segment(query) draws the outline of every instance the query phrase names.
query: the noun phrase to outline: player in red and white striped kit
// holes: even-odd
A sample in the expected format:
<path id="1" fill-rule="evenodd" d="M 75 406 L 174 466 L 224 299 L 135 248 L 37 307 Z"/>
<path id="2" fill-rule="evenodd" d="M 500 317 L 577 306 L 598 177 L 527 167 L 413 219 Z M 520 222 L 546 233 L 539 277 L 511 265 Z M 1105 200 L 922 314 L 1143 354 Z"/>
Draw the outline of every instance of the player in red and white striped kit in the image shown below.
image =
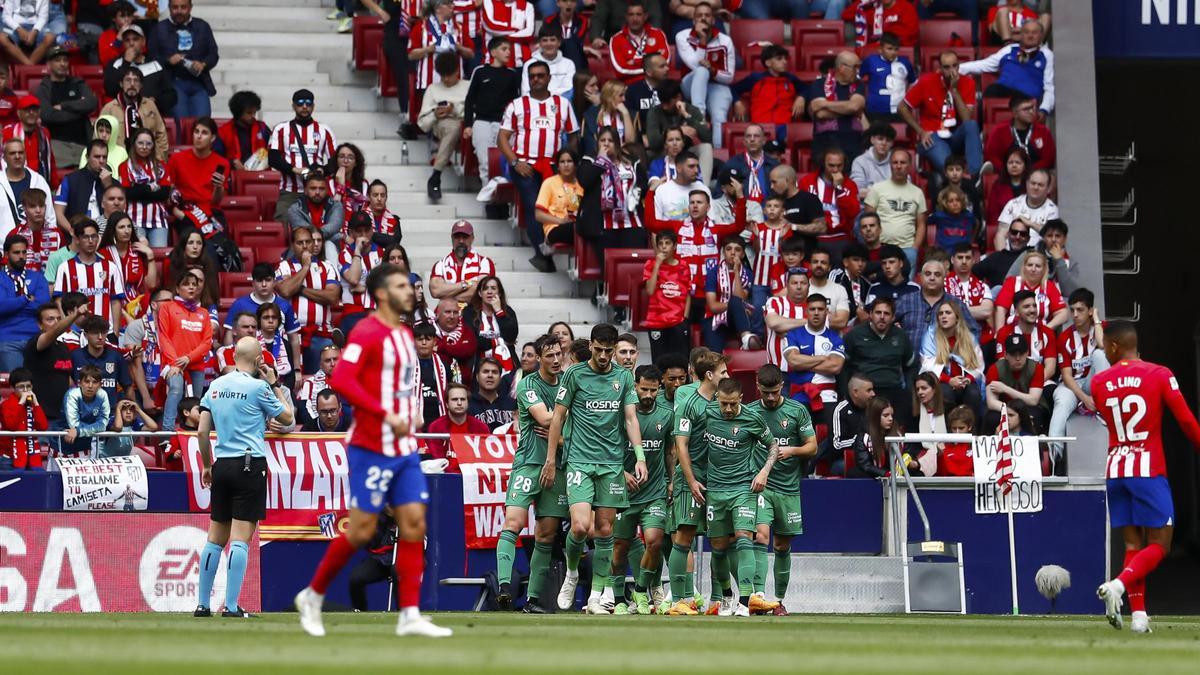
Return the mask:
<path id="1" fill-rule="evenodd" d="M 1174 522 L 1172 497 L 1167 479 L 1161 427 L 1164 407 L 1168 407 L 1195 450 L 1200 450 L 1200 426 L 1181 393 L 1176 379 L 1166 367 L 1140 360 L 1136 328 L 1128 321 L 1111 321 L 1104 327 L 1104 351 L 1112 367 L 1092 377 L 1092 393 L 1096 408 L 1110 432 L 1106 474 L 1109 517 L 1112 527 L 1120 529 L 1125 545 L 1125 557 L 1122 571 L 1116 578 L 1101 585 L 1096 593 L 1105 603 L 1107 618 L 1114 628 L 1122 628 L 1121 596 L 1128 592 L 1132 613 L 1132 631 L 1151 632 L 1144 604 L 1145 578 L 1163 560 L 1170 550 Z"/>
<path id="2" fill-rule="evenodd" d="M 413 435 L 423 423 L 420 372 L 412 331 L 401 320 L 414 310 L 416 295 L 407 275 L 397 266 L 383 263 L 370 272 L 365 286 L 379 308 L 356 326 L 330 379 L 331 387 L 354 408 L 354 422 L 348 434 L 347 451 L 351 497 L 348 529 L 330 544 L 310 584 L 294 599 L 304 632 L 319 637 L 325 634 L 320 611 L 326 589 L 353 554 L 373 537 L 380 512 L 386 506 L 393 506 L 399 531 L 395 559 L 400 612 L 396 635 L 449 636 L 453 631 L 435 625 L 419 613 L 420 588 L 424 565 L 423 545 L 428 487 L 420 466 L 417 442 Z"/>

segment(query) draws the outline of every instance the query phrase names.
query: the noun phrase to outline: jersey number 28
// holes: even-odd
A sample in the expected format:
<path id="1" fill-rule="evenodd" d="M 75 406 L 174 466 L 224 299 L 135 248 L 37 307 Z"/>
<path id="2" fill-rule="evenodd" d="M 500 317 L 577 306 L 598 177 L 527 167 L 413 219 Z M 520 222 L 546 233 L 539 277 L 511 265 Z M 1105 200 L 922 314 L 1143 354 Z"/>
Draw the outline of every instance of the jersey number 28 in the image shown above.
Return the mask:
<path id="1" fill-rule="evenodd" d="M 1118 399 L 1114 398 L 1107 401 L 1107 405 L 1111 409 L 1115 432 L 1120 443 L 1145 441 L 1149 434 L 1145 431 L 1138 431 L 1137 428 L 1145 415 L 1147 406 L 1145 400 L 1141 395 L 1131 394 Z"/>

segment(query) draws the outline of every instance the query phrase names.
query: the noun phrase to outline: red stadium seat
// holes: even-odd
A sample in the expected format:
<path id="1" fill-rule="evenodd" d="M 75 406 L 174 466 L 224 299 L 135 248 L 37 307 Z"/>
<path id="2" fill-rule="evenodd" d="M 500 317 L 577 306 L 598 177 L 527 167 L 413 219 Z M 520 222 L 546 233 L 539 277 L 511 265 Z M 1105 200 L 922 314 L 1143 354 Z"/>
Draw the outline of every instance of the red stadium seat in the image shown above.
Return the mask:
<path id="1" fill-rule="evenodd" d="M 261 217 L 262 207 L 259 197 L 255 195 L 228 195 L 221 200 L 220 207 L 225 216 L 225 223 L 233 223 L 241 221 L 256 221 Z"/>
<path id="2" fill-rule="evenodd" d="M 803 47 L 796 62 L 796 66 L 798 70 L 802 70 L 819 71 L 821 62 L 827 59 L 834 59 L 844 48 L 839 46 L 821 45 Z"/>
<path id="3" fill-rule="evenodd" d="M 172 117 L 162 117 L 163 120 L 169 144 L 173 146 L 179 144 L 178 130 L 175 119 Z"/>
<path id="4" fill-rule="evenodd" d="M 729 24 L 729 34 L 736 50 L 741 50 L 751 43 L 764 42 L 769 44 L 784 45 L 784 23 L 778 20 L 768 19 L 738 19 Z"/>
<path id="5" fill-rule="evenodd" d="M 220 294 L 221 298 L 236 298 L 249 293 L 253 285 L 253 281 L 249 272 L 220 272 L 219 279 Z"/>
<path id="6" fill-rule="evenodd" d="M 651 249 L 610 249 L 605 252 L 604 277 L 607 288 L 607 302 L 612 307 L 625 307 L 629 305 L 631 293 L 640 284 L 642 273 L 646 260 L 653 258 L 655 252 Z"/>
<path id="7" fill-rule="evenodd" d="M 29 79 L 35 76 L 40 79 L 46 76 L 49 71 L 47 65 L 12 65 L 12 86 L 14 89 L 25 90 L 32 92 L 34 88 L 29 86 Z"/>
<path id="8" fill-rule="evenodd" d="M 279 173 L 274 171 L 235 171 L 233 177 L 233 191 L 235 195 L 257 196 L 261 205 L 260 218 L 269 219 L 273 216 L 276 203 L 279 197 Z"/>
<path id="9" fill-rule="evenodd" d="M 800 47 L 815 46 L 834 46 L 842 44 L 842 37 L 831 33 L 823 32 L 814 32 L 800 35 L 798 38 L 793 33 L 793 44 Z"/>
<path id="10" fill-rule="evenodd" d="M 966 20 L 922 20 L 919 25 L 919 44 L 923 46 L 969 46 L 973 44 L 971 23 Z"/>
<path id="11" fill-rule="evenodd" d="M 575 238 L 574 253 L 577 279 L 585 281 L 595 281 L 603 278 L 603 269 L 601 265 L 599 256 L 595 248 L 588 243 L 583 237 L 577 234 Z"/>
<path id="12" fill-rule="evenodd" d="M 645 324 L 647 318 L 649 297 L 646 293 L 644 283 L 631 292 L 628 317 L 629 315 L 631 330 L 639 331 L 650 330 Z"/>
<path id="13" fill-rule="evenodd" d="M 284 256 L 289 250 L 289 246 L 265 246 L 256 249 L 257 262 L 264 262 L 269 264 L 273 267 L 277 266 Z"/>
<path id="14" fill-rule="evenodd" d="M 811 19 L 807 20 L 795 20 L 791 21 L 792 38 L 793 44 L 806 44 L 806 36 L 818 33 L 831 35 L 835 40 L 834 44 L 844 44 L 845 36 L 845 27 L 844 22 L 835 20 Z"/>
<path id="15" fill-rule="evenodd" d="M 492 203 L 505 203 L 516 204 L 517 197 L 517 193 L 514 186 L 510 182 L 498 186 L 492 200 Z M 489 177 L 504 176 L 501 162 L 502 156 L 498 148 L 493 147 L 488 150 Z"/>
<path id="16" fill-rule="evenodd" d="M 382 48 L 382 43 L 380 42 L 376 49 L 377 76 L 376 87 L 381 97 L 386 98 L 395 97 L 397 93 L 394 78 L 390 64 L 385 55 Z"/>
<path id="17" fill-rule="evenodd" d="M 355 70 L 376 70 L 379 64 L 384 27 L 382 22 L 376 17 L 372 15 L 354 17 L 352 26 L 352 46 L 353 62 Z"/>
<path id="18" fill-rule="evenodd" d="M 767 350 L 750 351 L 738 349 L 726 349 L 725 354 L 728 358 L 728 368 L 729 376 L 737 380 L 742 384 L 744 401 L 750 402 L 759 398 L 757 391 L 755 376 L 758 369 L 768 363 Z"/>
<path id="19" fill-rule="evenodd" d="M 813 130 L 813 126 L 811 122 L 792 122 L 787 125 L 787 143 L 790 145 L 798 144 L 805 147 L 810 147 L 812 143 L 814 134 Z"/>
<path id="20" fill-rule="evenodd" d="M 1000 114 L 1006 112 L 1008 120 L 1012 118 L 1008 100 L 1000 98 L 984 98 L 982 102 L 982 119 L 985 125 L 992 125 L 998 123 Z"/>
<path id="21" fill-rule="evenodd" d="M 274 221 L 242 221 L 232 223 L 230 227 L 234 241 L 240 249 L 253 249 L 261 247 L 275 247 L 287 245 L 287 235 L 282 224 Z"/>

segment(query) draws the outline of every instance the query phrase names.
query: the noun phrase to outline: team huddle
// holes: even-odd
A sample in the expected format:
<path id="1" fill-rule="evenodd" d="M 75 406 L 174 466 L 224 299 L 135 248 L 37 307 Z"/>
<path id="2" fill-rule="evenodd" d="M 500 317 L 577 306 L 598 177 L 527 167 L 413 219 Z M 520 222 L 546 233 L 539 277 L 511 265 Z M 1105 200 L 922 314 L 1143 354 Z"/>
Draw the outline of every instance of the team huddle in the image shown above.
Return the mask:
<path id="1" fill-rule="evenodd" d="M 633 372 L 612 362 L 619 335 L 613 325 L 599 324 L 591 332 L 590 357 L 561 373 L 563 358 L 558 339 L 545 335 L 534 342 L 540 367 L 517 384 L 519 439 L 505 503 L 505 524 L 497 548 L 498 604 L 510 610 L 515 595 L 511 579 L 517 543 L 532 505 L 536 520 L 525 613 L 545 613 L 544 589 L 561 520 L 571 522 L 565 545 L 566 574 L 555 602 L 560 611 L 575 607 L 580 562 L 589 539 L 593 544 L 591 589 L 585 607 L 586 613 L 696 615 L 706 606 L 695 584 L 693 547 L 698 533 L 708 537 L 712 545 L 711 594 L 706 613 L 737 617 L 760 613 L 787 614 L 781 603 L 789 583 L 791 538 L 802 533 L 800 482 L 803 460 L 816 454 L 817 439 L 807 408 L 783 395 L 784 377 L 778 366 L 766 365 L 757 372 L 758 402 L 743 404 L 742 384 L 728 375 L 725 356 L 700 347 L 693 351 L 689 361 L 677 354 L 666 354 L 657 365 L 642 365 Z M 766 599 L 767 547 L 774 530 L 774 601 Z M 633 575 L 632 597 L 626 597 L 627 568 Z M 664 565 L 670 584 L 662 585 Z"/>

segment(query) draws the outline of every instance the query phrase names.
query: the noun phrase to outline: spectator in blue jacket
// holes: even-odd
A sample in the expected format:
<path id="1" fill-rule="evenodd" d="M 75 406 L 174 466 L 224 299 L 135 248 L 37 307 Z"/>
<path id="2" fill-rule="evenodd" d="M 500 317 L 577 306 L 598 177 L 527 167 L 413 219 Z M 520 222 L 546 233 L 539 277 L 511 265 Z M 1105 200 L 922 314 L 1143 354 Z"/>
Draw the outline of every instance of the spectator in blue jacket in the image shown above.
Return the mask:
<path id="1" fill-rule="evenodd" d="M 210 97 L 217 94 L 209 71 L 216 67 L 219 59 L 218 48 L 211 27 L 205 21 L 191 17 L 192 0 L 170 0 L 169 5 L 170 18 L 159 22 L 155 27 L 150 41 L 152 58 L 160 62 L 173 76 L 177 97 L 174 113 L 176 117 L 206 117 L 211 115 Z"/>
<path id="2" fill-rule="evenodd" d="M 63 438 L 62 449 L 66 455 L 89 453 L 92 447 L 92 437 L 106 430 L 111 420 L 112 413 L 107 394 L 101 387 L 101 370 L 92 364 L 82 368 L 79 385 L 70 389 L 64 397 L 63 407 L 66 417 L 66 434 Z"/>
<path id="3" fill-rule="evenodd" d="M 25 272 L 25 263 L 29 242 L 25 237 L 11 233 L 4 242 L 4 250 L 8 263 L 5 267 L 5 274 L 0 276 L 0 372 L 11 372 L 24 364 L 23 350 L 28 340 L 39 333 L 37 308 L 50 300 L 49 284 L 42 274 Z"/>
<path id="4" fill-rule="evenodd" d="M 967 62 L 961 65 L 959 71 L 961 76 L 971 76 L 987 73 L 998 73 L 998 79 L 984 90 L 983 96 L 1009 98 L 1017 92 L 1039 100 L 1039 109 L 1042 117 L 1053 113 L 1055 104 L 1054 73 L 1054 56 L 1051 50 L 1043 44 L 1044 30 L 1042 24 L 1036 21 L 1027 21 L 1021 26 L 1018 42 L 1007 45 L 985 59 Z"/>

